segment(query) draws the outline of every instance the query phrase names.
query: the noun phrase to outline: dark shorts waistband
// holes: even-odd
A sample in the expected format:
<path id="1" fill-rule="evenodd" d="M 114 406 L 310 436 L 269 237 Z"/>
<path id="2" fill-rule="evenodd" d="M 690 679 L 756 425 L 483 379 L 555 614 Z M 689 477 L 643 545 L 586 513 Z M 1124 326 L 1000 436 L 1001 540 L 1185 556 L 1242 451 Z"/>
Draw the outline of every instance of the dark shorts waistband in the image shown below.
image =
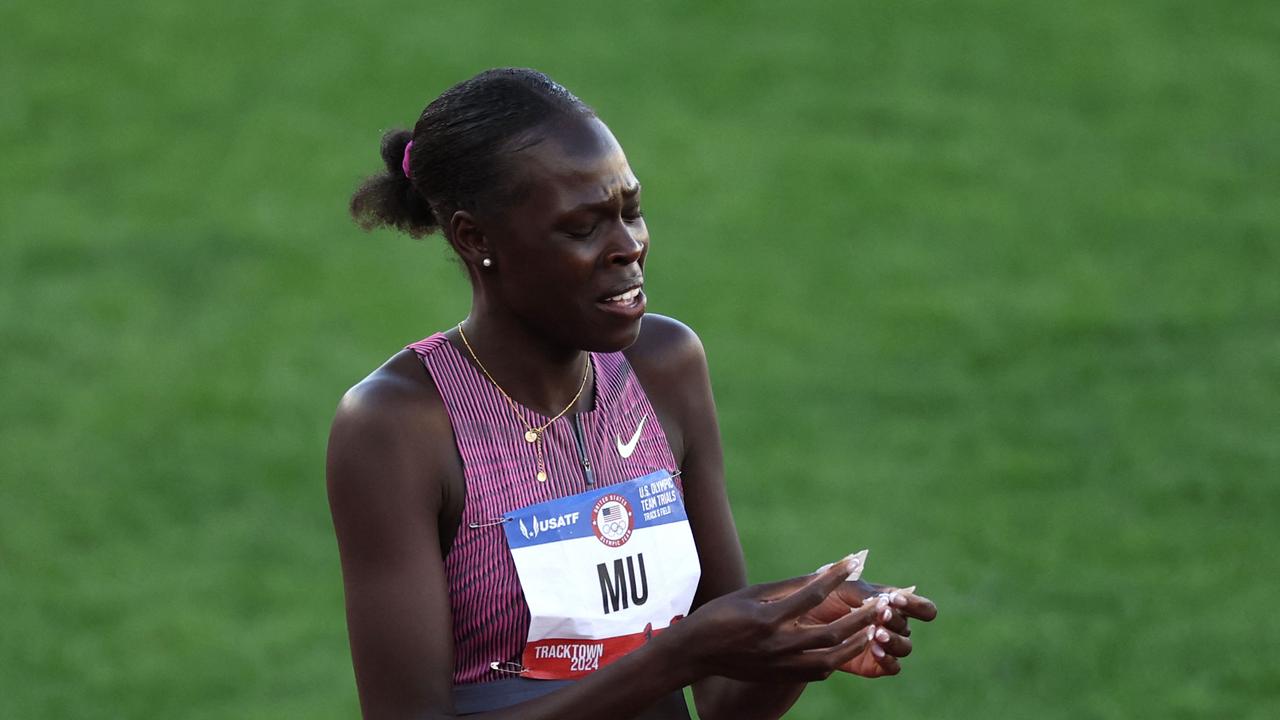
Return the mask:
<path id="1" fill-rule="evenodd" d="M 510 678 L 490 682 L 453 686 L 455 711 L 461 716 L 495 710 L 531 700 L 572 684 L 574 680 L 535 680 L 524 678 Z M 676 691 L 658 701 L 636 720 L 689 720 L 689 715 L 682 691 Z"/>

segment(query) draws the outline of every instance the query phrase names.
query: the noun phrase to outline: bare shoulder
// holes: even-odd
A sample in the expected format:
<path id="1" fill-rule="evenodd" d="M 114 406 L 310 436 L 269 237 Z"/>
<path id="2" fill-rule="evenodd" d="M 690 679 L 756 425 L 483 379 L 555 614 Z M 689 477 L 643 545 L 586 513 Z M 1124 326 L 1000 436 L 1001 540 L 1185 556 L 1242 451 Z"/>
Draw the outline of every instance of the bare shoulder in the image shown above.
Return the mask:
<path id="1" fill-rule="evenodd" d="M 337 503 L 359 501 L 370 493 L 387 496 L 442 497 L 443 484 L 452 476 L 451 457 L 445 450 L 452 447 L 452 430 L 442 399 L 422 364 L 413 351 L 404 349 L 345 393 L 338 405 L 330 434 L 328 452 L 328 478 L 331 500 Z"/>
<path id="2" fill-rule="evenodd" d="M 410 424 L 420 431 L 447 419 L 443 402 L 421 363 L 412 350 L 402 350 L 346 392 L 339 403 L 335 416 L 334 429 L 358 432 L 365 430 L 390 430 Z"/>
<path id="3" fill-rule="evenodd" d="M 652 379 L 662 385 L 679 385 L 705 377 L 706 370 L 706 354 L 701 340 L 689 326 L 675 319 L 665 316 L 651 313 L 644 316 L 639 337 L 635 343 L 624 352 L 627 358 L 641 379 Z"/>
<path id="4" fill-rule="evenodd" d="M 683 467 L 689 448 L 718 443 L 714 407 L 705 353 L 701 340 L 691 328 L 675 319 L 655 314 L 645 314 L 638 340 L 624 352 L 659 417 L 676 461 Z"/>

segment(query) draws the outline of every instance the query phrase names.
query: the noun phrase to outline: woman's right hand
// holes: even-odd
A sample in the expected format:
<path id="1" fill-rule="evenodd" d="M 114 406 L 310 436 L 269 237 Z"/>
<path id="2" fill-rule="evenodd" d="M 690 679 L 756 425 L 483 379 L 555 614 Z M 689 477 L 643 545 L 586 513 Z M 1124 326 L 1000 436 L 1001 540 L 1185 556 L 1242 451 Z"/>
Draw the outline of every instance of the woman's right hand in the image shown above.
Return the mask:
<path id="1" fill-rule="evenodd" d="M 683 654 L 697 675 L 718 675 L 746 681 L 803 682 L 823 680 L 866 649 L 874 632 L 878 609 L 876 602 L 869 602 L 826 624 L 814 624 L 804 619 L 805 615 L 839 587 L 854 566 L 848 557 L 822 572 L 772 583 L 750 586 L 708 602 L 667 631 L 680 639 Z"/>

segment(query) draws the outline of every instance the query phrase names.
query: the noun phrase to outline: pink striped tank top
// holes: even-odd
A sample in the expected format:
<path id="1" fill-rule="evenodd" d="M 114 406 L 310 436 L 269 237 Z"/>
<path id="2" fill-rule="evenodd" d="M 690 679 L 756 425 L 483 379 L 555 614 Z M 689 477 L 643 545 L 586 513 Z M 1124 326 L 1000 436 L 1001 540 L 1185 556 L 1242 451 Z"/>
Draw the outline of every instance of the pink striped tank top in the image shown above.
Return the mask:
<path id="1" fill-rule="evenodd" d="M 590 353 L 595 375 L 595 404 L 590 411 L 557 419 L 542 435 L 548 481 L 537 482 L 535 448 L 524 440 L 526 428 L 496 388 L 440 333 L 410 345 L 424 363 L 444 402 L 464 468 L 466 495 L 461 521 L 445 562 L 452 614 L 455 655 L 454 685 L 488 682 L 510 676 L 491 669 L 491 661 L 518 661 L 527 639 L 530 615 L 501 525 L 492 522 L 517 508 L 633 479 L 658 469 L 677 470 L 667 439 L 643 389 L 623 353 Z M 539 427 L 551 418 L 522 407 L 528 421 Z"/>

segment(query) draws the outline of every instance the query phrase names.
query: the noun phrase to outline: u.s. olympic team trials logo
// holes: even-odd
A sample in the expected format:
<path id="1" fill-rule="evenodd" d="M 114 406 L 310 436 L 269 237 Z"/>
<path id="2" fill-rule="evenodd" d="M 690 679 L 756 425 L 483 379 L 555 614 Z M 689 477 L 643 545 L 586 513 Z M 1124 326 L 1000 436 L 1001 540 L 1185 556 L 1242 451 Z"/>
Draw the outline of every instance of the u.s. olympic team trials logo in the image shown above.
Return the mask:
<path id="1" fill-rule="evenodd" d="M 594 505 L 592 513 L 592 527 L 594 535 L 606 546 L 616 548 L 626 543 L 632 534 L 633 524 L 633 516 L 632 509 L 627 499 L 620 495 L 610 493 L 599 498 Z"/>

